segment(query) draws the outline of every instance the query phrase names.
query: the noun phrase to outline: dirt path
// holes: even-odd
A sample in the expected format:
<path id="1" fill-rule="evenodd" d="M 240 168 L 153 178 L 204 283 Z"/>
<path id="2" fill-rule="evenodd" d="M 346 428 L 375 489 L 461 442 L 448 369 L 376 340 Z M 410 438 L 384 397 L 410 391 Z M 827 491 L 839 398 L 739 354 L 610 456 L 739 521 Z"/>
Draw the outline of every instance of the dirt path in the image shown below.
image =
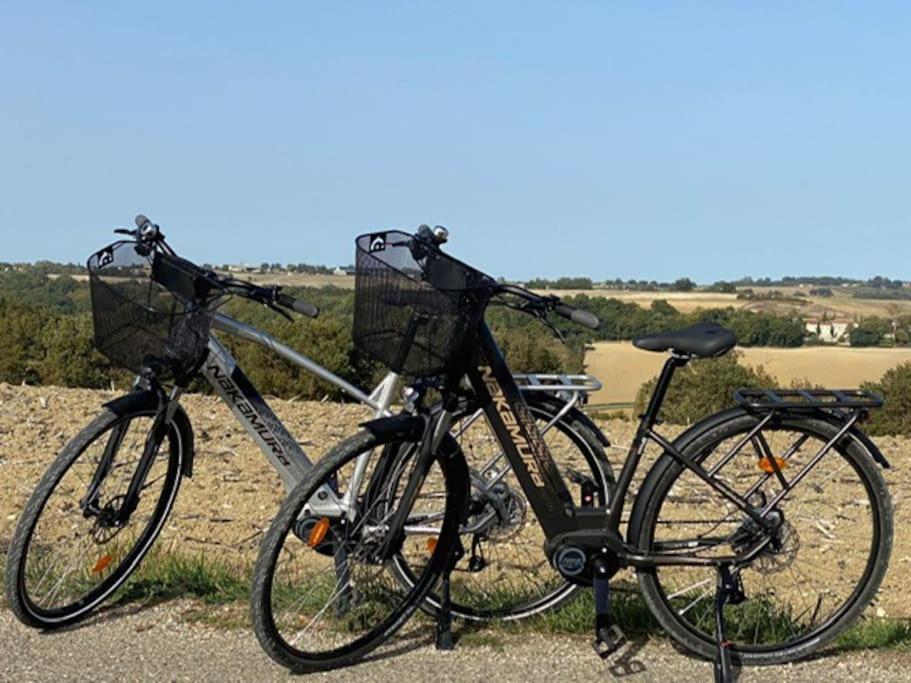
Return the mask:
<path id="1" fill-rule="evenodd" d="M 291 679 L 262 653 L 250 630 L 219 630 L 181 622 L 179 604 L 173 603 L 143 610 L 127 608 L 110 611 L 82 626 L 63 633 L 44 634 L 21 627 L 7 610 L 0 611 L 0 652 L 4 652 L 0 680 L 16 682 L 58 680 L 127 681 L 150 680 L 175 681 L 205 680 L 220 681 L 259 681 Z M 602 664 L 583 637 L 533 635 L 505 641 L 495 646 L 462 647 L 451 653 L 437 653 L 427 641 L 426 631 L 397 646 L 396 650 L 350 669 L 311 676 L 315 680 L 362 681 L 519 681 L 523 683 L 548 680 L 703 681 L 712 680 L 711 664 L 680 654 L 666 641 L 658 639 L 635 645 L 626 657 Z M 835 653 L 812 661 L 789 666 L 742 671 L 740 681 L 780 680 L 789 681 L 911 681 L 911 653 L 904 651 Z M 645 672 L 623 675 L 638 663 L 645 664 Z"/>

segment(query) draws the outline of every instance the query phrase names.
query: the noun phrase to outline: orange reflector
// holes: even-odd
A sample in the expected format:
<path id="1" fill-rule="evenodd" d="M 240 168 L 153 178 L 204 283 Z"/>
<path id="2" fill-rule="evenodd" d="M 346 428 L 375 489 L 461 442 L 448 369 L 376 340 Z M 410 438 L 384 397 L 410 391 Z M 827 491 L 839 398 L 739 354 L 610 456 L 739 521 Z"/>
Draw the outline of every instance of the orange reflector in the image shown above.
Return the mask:
<path id="1" fill-rule="evenodd" d="M 437 545 L 438 541 L 438 537 L 429 537 L 426 542 L 427 552 L 431 554 L 435 552 Z"/>
<path id="2" fill-rule="evenodd" d="M 312 548 L 314 548 L 323 542 L 330 528 L 330 521 L 328 517 L 323 517 L 315 524 L 310 533 L 308 540 L 308 545 Z"/>
<path id="3" fill-rule="evenodd" d="M 113 560 L 112 555 L 108 554 L 98 559 L 92 569 L 92 573 L 99 574 L 109 567 Z"/>
<path id="4" fill-rule="evenodd" d="M 758 467 L 764 472 L 770 474 L 774 473 L 775 470 L 771 461 L 767 456 L 758 460 Z M 787 462 L 783 459 L 775 456 L 775 461 L 777 464 L 779 469 L 784 470 L 787 466 Z"/>

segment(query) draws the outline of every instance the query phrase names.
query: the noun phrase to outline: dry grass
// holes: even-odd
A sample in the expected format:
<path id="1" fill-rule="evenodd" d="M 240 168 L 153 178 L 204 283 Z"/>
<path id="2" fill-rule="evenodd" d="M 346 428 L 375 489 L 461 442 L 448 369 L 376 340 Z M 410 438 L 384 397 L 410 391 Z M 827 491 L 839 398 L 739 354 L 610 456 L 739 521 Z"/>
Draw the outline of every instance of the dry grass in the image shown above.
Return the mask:
<path id="1" fill-rule="evenodd" d="M 163 557 L 192 558 L 205 557 L 237 574 L 234 582 L 215 581 L 230 586 L 229 597 L 235 599 L 257 552 L 262 533 L 284 497 L 281 485 L 254 445 L 218 401 L 212 397 L 188 396 L 184 402 L 196 429 L 198 454 L 194 479 L 185 481 L 176 507 L 158 547 Z M 75 433 L 110 395 L 102 392 L 44 387 L 14 387 L 0 384 L 0 549 L 8 541 L 24 501 L 58 449 Z M 895 547 L 881 596 L 871 612 L 893 618 L 909 617 L 904 591 L 911 569 L 911 539 L 905 531 L 910 523 L 907 496 L 911 486 L 906 463 L 909 440 L 885 436 L 875 440 L 895 468 L 885 472 L 893 499 L 896 517 Z M 324 403 L 274 401 L 276 408 L 313 457 L 355 429 L 358 422 L 366 417 L 362 407 Z M 184 562 L 170 559 L 165 570 L 151 562 L 145 581 L 136 588 L 137 597 L 170 596 L 187 592 L 209 600 L 206 573 Z M 630 422 L 599 421 L 599 425 L 618 446 L 629 442 L 634 427 Z M 640 475 L 645 472 L 659 452 L 648 448 Z M 616 470 L 620 467 L 623 449 L 609 451 Z M 636 356 L 661 362 L 662 355 L 636 352 Z M 670 438 L 680 429 L 672 425 L 661 428 Z M 634 490 L 642 479 L 634 480 Z M 203 569 L 213 569 L 210 562 Z"/>

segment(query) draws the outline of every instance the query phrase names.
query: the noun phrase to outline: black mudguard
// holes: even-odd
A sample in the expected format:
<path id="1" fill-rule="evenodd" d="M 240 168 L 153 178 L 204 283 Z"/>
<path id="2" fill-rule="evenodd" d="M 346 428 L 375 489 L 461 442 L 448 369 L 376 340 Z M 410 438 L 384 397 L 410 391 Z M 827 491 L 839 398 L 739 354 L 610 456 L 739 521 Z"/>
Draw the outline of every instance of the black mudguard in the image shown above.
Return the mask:
<path id="1" fill-rule="evenodd" d="M 138 390 L 112 400 L 103 405 L 120 417 L 136 412 L 157 411 L 161 404 L 161 397 L 158 392 L 151 390 Z"/>
<path id="2" fill-rule="evenodd" d="M 105 403 L 104 407 L 121 417 L 134 413 L 145 413 L 157 411 L 161 406 L 162 398 L 158 392 L 151 390 L 141 390 L 132 392 Z M 194 436 L 190 420 L 182 406 L 178 406 L 171 423 L 179 432 L 185 451 L 181 468 L 181 474 L 186 477 L 192 477 L 195 451 Z"/>
<path id="3" fill-rule="evenodd" d="M 459 517 L 463 521 L 467 513 L 470 494 L 470 478 L 468 465 L 457 441 L 449 434 L 443 438 L 439 449 L 440 457 L 440 466 L 448 472 L 453 488 L 451 492 L 457 501 L 461 501 Z M 377 419 L 362 423 L 362 427 L 374 434 L 418 442 L 425 435 L 426 417 L 400 414 L 395 416 Z"/>
<path id="4" fill-rule="evenodd" d="M 425 418 L 408 414 L 401 414 L 390 417 L 379 418 L 365 422 L 359 425 L 377 436 L 396 436 L 406 439 L 418 440 L 423 437 L 426 423 Z"/>

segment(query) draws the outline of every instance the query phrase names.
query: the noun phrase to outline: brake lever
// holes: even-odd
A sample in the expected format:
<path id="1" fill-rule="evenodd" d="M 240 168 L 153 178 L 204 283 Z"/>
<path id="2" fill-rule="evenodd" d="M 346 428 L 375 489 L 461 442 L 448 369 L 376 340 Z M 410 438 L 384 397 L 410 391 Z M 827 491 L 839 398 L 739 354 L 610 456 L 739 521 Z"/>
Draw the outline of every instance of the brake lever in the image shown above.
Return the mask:
<path id="1" fill-rule="evenodd" d="M 555 338 L 563 344 L 566 344 L 566 339 L 562 332 L 547 318 L 548 305 L 549 301 L 542 298 L 542 303 L 534 303 L 530 301 L 526 301 L 521 304 L 517 305 L 506 303 L 506 306 L 530 315 L 538 320 L 551 331 Z"/>
<path id="2" fill-rule="evenodd" d="M 563 333 L 547 318 L 545 313 L 540 313 L 536 315 L 544 325 L 550 329 L 553 334 L 562 344 L 566 344 L 566 339 Z"/>
<path id="3" fill-rule="evenodd" d="M 277 305 L 277 299 L 281 290 L 281 286 L 274 286 L 266 289 L 269 293 L 269 300 L 263 302 L 267 307 L 283 316 L 283 317 L 290 322 L 294 322 L 294 318 L 283 308 Z"/>
<path id="4" fill-rule="evenodd" d="M 269 308 L 283 316 L 287 320 L 290 322 L 294 322 L 294 318 L 290 314 L 280 307 L 276 305 L 272 304 L 266 304 Z"/>

